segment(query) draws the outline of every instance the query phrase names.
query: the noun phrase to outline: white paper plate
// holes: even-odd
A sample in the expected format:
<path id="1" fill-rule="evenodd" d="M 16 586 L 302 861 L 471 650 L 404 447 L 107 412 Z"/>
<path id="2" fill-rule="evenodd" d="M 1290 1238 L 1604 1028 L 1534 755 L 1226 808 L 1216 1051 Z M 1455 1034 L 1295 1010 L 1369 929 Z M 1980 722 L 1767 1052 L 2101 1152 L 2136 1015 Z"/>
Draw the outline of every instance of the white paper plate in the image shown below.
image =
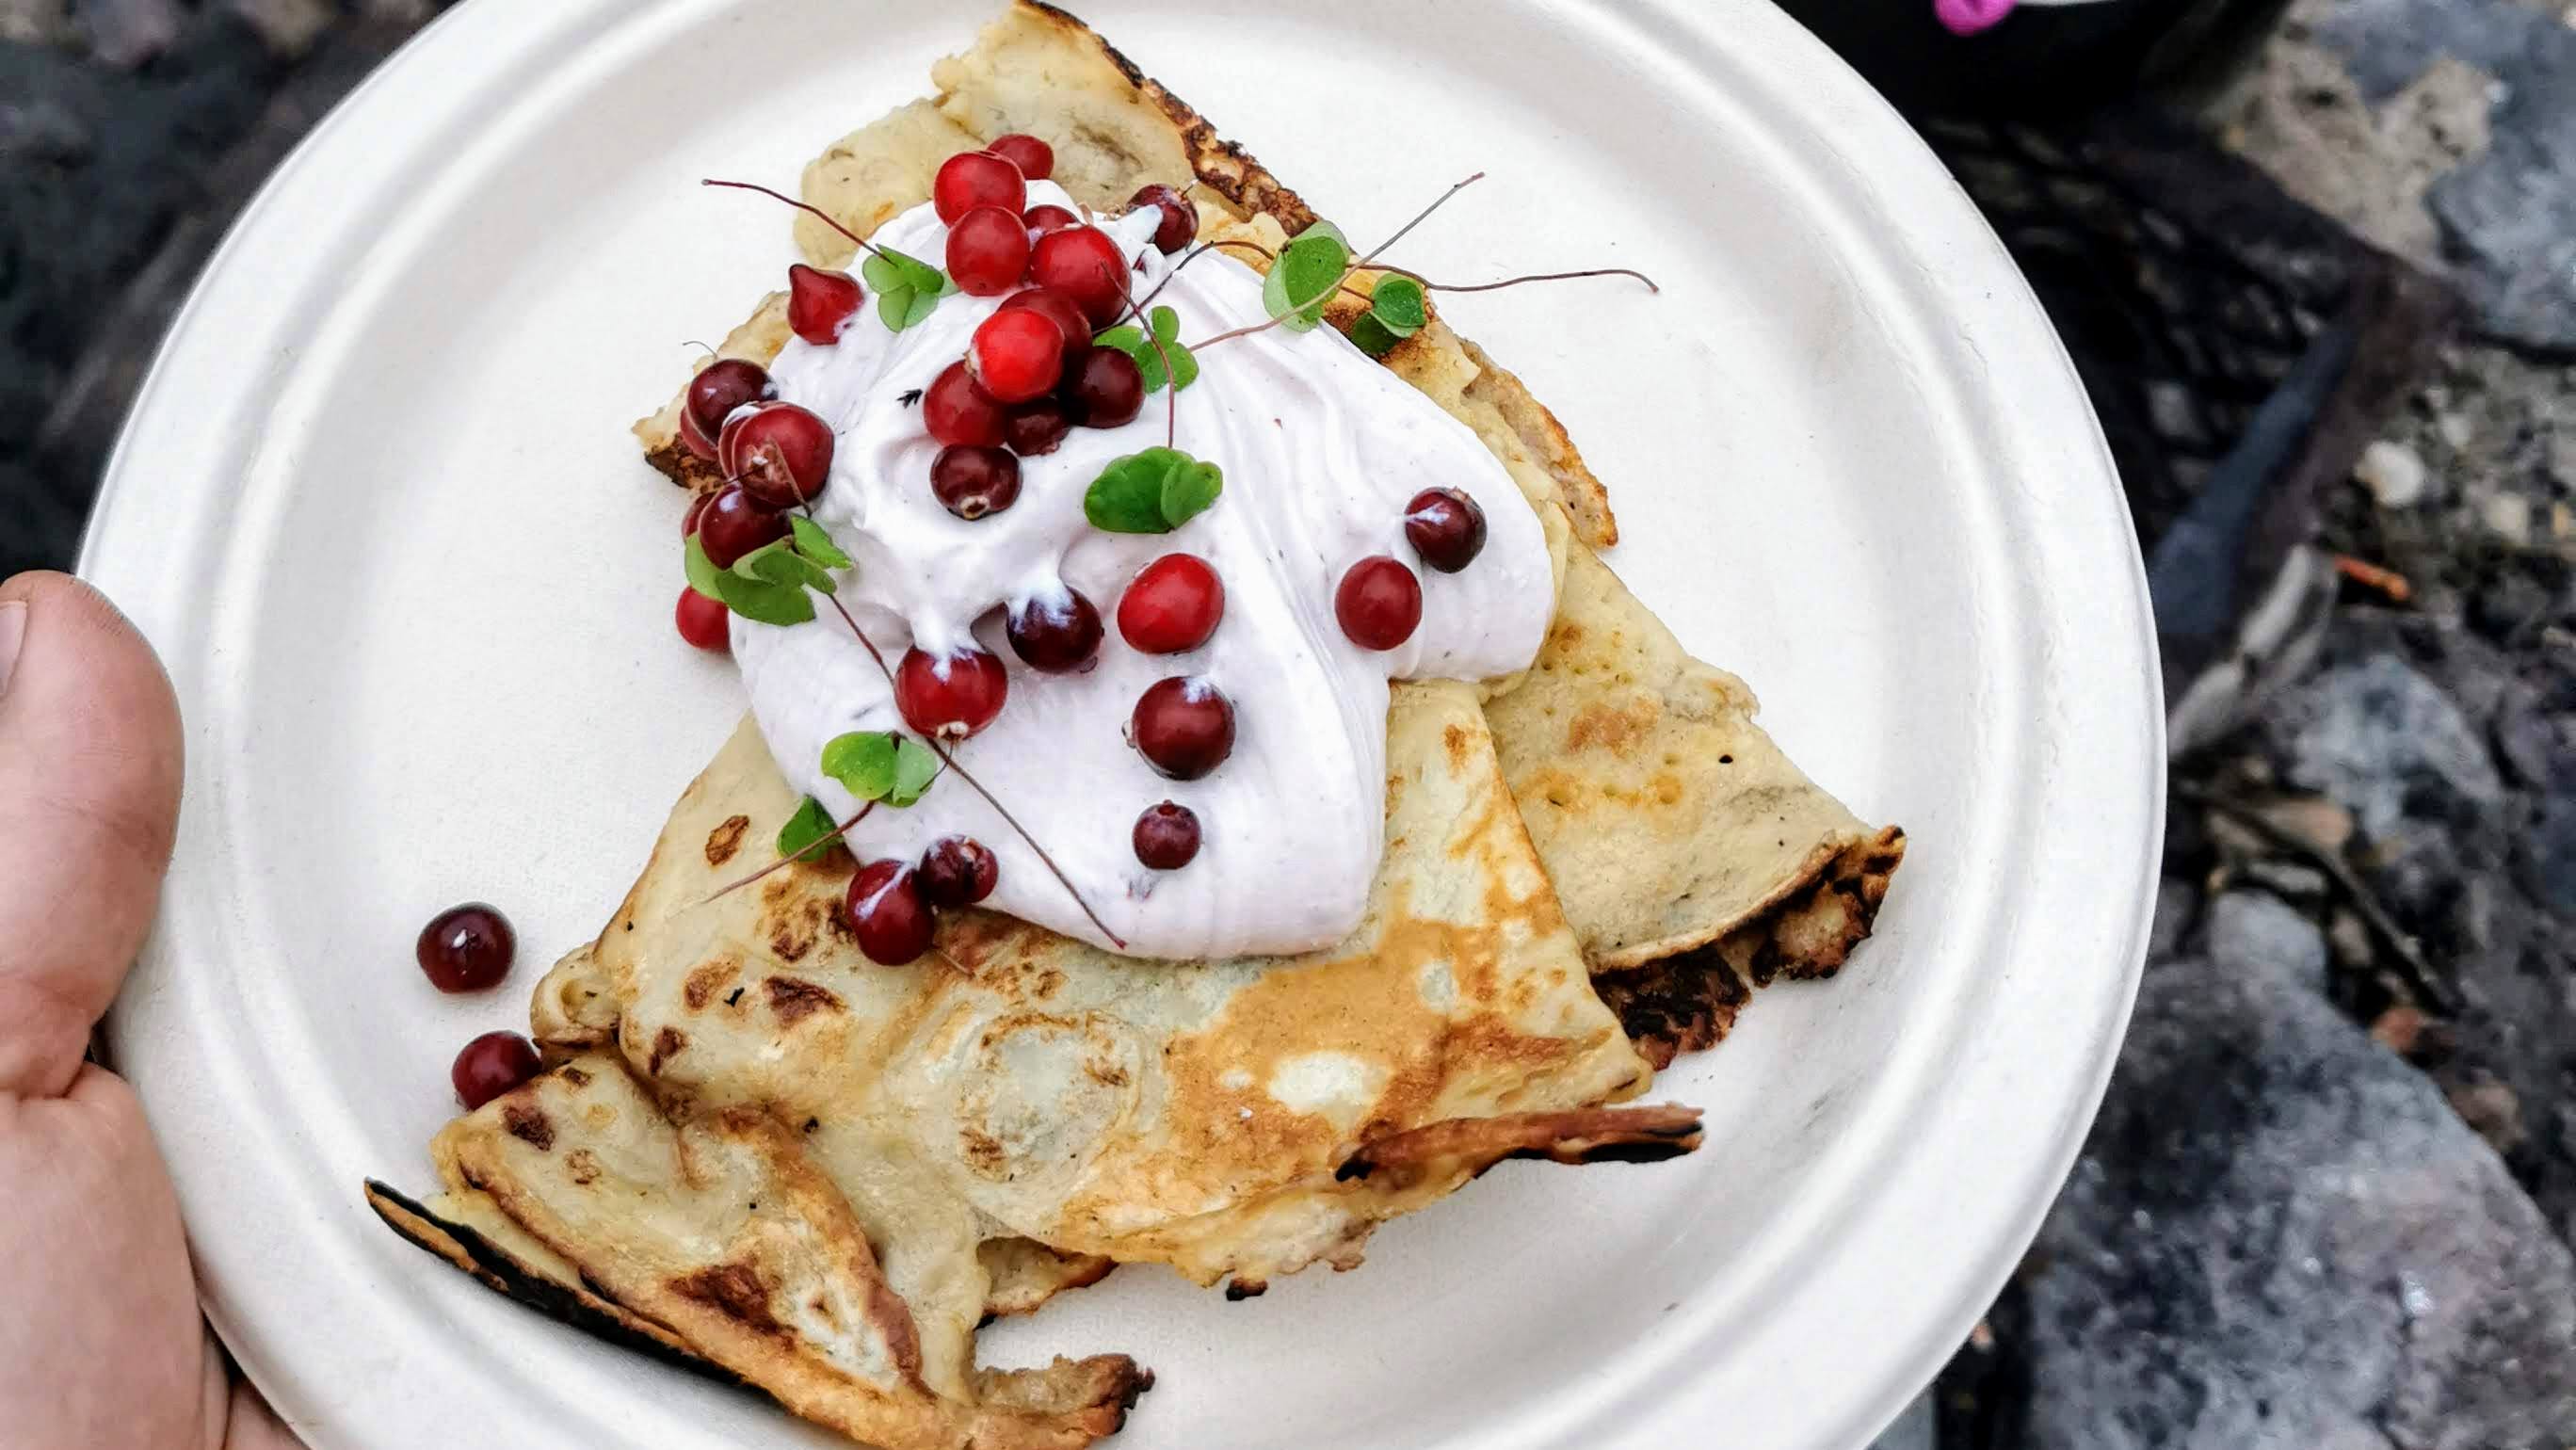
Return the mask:
<path id="1" fill-rule="evenodd" d="M 1474 169 L 1492 174 L 1404 244 L 1402 260 L 1446 278 L 1619 261 L 1667 285 L 1583 284 L 1457 297 L 1443 306 L 1558 411 L 1612 490 L 1628 536 L 1615 565 L 1697 650 L 1747 677 L 1790 754 L 1869 819 L 1901 821 L 1913 843 L 1874 940 L 1836 983 L 1772 988 L 1719 1051 L 1677 1064 L 1656 1092 L 1709 1107 L 1707 1147 L 1655 1168 L 1513 1165 L 1377 1237 L 1361 1272 L 1302 1274 L 1243 1304 L 1137 1268 L 984 1336 L 989 1360 L 1125 1349 L 1159 1372 L 1123 1447 L 1856 1445 L 1931 1375 L 2003 1279 L 2061 1180 L 2106 1080 L 2142 953 L 2163 795 L 2154 661 L 2138 558 L 2110 464 L 2061 349 L 1998 246 L 1936 163 L 1862 85 L 1769 5 L 1203 3 L 1098 5 L 1099 28 L 1364 240 Z M 215 1323 L 272 1402 L 317 1446 L 822 1444 L 766 1404 L 620 1353 L 504 1303 L 384 1232 L 358 1200 L 363 1175 L 423 1185 L 452 1052 L 472 1032 L 524 1022 L 525 989 L 613 909 L 672 801 L 741 708 L 732 674 L 671 636 L 678 499 L 640 464 L 623 426 L 685 375 L 688 338 L 720 336 L 790 259 L 782 209 L 693 184 L 712 173 L 785 184 L 837 134 L 924 90 L 930 60 L 966 42 L 981 5 L 483 0 L 440 20 L 330 118 L 281 171 L 214 261 L 146 387 L 113 465 L 85 563 L 164 651 L 190 720 L 186 817 L 161 925 L 110 1026 L 172 1160 Z M 520 926 L 522 963 L 507 989 L 467 1001 L 433 994 L 410 963 L 413 934 L 435 909 L 470 896 L 498 901 Z"/>

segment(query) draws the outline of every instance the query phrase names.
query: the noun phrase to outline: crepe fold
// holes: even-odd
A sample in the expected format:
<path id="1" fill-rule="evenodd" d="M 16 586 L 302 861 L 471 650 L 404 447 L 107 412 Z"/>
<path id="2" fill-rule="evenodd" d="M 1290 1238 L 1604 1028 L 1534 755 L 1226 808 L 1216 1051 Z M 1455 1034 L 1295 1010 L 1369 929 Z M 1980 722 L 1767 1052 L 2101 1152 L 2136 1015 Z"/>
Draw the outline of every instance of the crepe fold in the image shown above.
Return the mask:
<path id="1" fill-rule="evenodd" d="M 445 1190 L 423 1203 L 370 1184 L 370 1203 L 399 1232 L 487 1284 L 585 1327 L 761 1388 L 800 1414 L 882 1447 L 1075 1445 L 1109 1432 L 1149 1376 L 1117 1354 L 1005 1374 L 974 1367 L 974 1327 L 1133 1262 L 1157 1262 L 1241 1296 L 1314 1261 L 1351 1267 L 1375 1224 L 1435 1201 L 1501 1160 L 1647 1161 L 1693 1150 L 1701 1138 L 1695 1109 L 1629 1104 L 1674 1053 L 1714 1043 L 1756 985 L 1834 972 L 1868 929 L 1904 848 L 1901 832 L 1869 828 L 1799 772 L 1756 725 L 1751 691 L 1690 655 L 1593 553 L 1618 537 L 1606 495 L 1554 417 L 1513 376 L 1435 317 L 1385 361 L 1488 443 L 1545 523 L 1560 582 L 1554 626 L 1532 670 L 1486 685 L 1402 683 L 1389 710 L 1387 849 L 1364 919 L 1341 944 L 1296 958 L 1135 962 L 994 914 L 951 913 L 929 959 L 889 970 L 860 956 L 837 910 L 853 864 L 836 851 L 724 890 L 776 860 L 769 843 L 798 802 L 747 721 L 679 801 L 640 879 L 601 936 L 549 972 L 531 1009 L 550 1072 L 448 1127 L 434 1148 Z M 804 198 L 861 235 L 926 198 L 939 162 L 1005 131 L 1036 133 L 1055 147 L 1057 181 L 1094 209 L 1115 210 L 1147 182 L 1179 186 L 1200 209 L 1202 235 L 1275 247 L 1316 218 L 1296 194 L 1068 14 L 1018 2 L 933 74 L 939 90 L 840 140 L 805 170 Z M 694 489 L 716 480 L 676 439 L 676 399 L 634 430 L 656 467 Z M 717 352 L 767 363 L 789 334 L 775 294 Z M 817 265 L 846 264 L 847 239 L 804 216 L 796 240 Z M 1363 304 L 1341 298 L 1327 316 L 1346 328 Z"/>

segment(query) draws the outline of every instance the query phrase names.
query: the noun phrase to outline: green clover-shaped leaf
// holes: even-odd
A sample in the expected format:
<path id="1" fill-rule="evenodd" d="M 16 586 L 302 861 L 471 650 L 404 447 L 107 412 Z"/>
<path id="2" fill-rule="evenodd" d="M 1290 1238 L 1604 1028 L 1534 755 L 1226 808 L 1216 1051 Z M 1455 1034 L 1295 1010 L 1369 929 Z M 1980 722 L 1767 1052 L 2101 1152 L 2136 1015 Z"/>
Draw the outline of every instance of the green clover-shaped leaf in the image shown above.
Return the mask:
<path id="1" fill-rule="evenodd" d="M 882 800 L 895 787 L 897 776 L 898 737 L 888 732 L 850 732 L 835 737 L 824 746 L 819 762 L 822 772 L 842 785 L 854 798 L 865 801 Z"/>
<path id="2" fill-rule="evenodd" d="M 691 588 L 724 604 L 732 612 L 761 623 L 783 626 L 805 623 L 815 617 L 815 608 L 803 582 L 781 582 L 770 577 L 715 568 L 697 537 L 693 534 L 685 543 L 684 570 Z"/>
<path id="3" fill-rule="evenodd" d="M 836 825 L 820 802 L 809 796 L 802 799 L 797 809 L 781 827 L 776 838 L 777 854 L 783 858 L 793 858 L 801 855 L 834 833 Z"/>
<path id="4" fill-rule="evenodd" d="M 1085 495 L 1086 516 L 1096 528 L 1117 533 L 1156 534 L 1172 531 L 1211 505 L 1222 490 L 1222 472 L 1215 464 L 1198 460 L 1178 449 L 1157 446 L 1110 461 Z"/>
<path id="5" fill-rule="evenodd" d="M 1179 342 L 1179 318 L 1170 306 L 1157 306 L 1149 313 L 1152 337 L 1131 324 L 1110 328 L 1094 336 L 1094 346 L 1108 347 L 1126 353 L 1139 367 L 1145 393 L 1150 395 L 1176 379 L 1175 387 L 1184 389 L 1196 380 L 1200 370 L 1193 353 Z"/>
<path id="6" fill-rule="evenodd" d="M 1351 263 L 1349 249 L 1341 237 L 1318 224 L 1289 243 L 1266 277 L 1263 295 L 1266 312 L 1293 330 L 1310 330 L 1321 322 L 1325 307 Z"/>
<path id="7" fill-rule="evenodd" d="M 854 567 L 854 562 L 838 545 L 818 522 L 802 514 L 790 514 L 791 537 L 797 553 L 828 569 L 846 569 Z"/>
<path id="8" fill-rule="evenodd" d="M 940 299 L 956 290 L 954 280 L 926 262 L 890 248 L 879 247 L 861 265 L 862 278 L 876 293 L 880 319 L 893 331 L 900 332 L 925 320 L 935 309 Z"/>
<path id="9" fill-rule="evenodd" d="M 941 771 L 942 765 L 939 757 L 920 741 L 906 736 L 900 738 L 896 747 L 894 781 L 884 800 L 892 807 L 909 807 L 924 794 Z"/>

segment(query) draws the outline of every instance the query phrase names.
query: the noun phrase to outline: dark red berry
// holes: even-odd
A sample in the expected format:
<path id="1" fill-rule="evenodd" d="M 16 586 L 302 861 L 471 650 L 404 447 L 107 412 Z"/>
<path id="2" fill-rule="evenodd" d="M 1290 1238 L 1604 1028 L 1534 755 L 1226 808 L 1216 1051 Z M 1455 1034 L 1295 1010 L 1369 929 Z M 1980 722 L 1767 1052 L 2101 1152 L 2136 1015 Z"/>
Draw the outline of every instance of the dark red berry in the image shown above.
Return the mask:
<path id="1" fill-rule="evenodd" d="M 1423 563 L 1444 573 L 1458 573 L 1477 557 L 1485 543 L 1488 528 L 1480 507 L 1469 495 L 1452 488 L 1432 488 L 1416 494 L 1406 507 L 1405 534 Z"/>
<path id="2" fill-rule="evenodd" d="M 1066 406 L 1055 397 L 1042 397 L 1014 406 L 1005 417 L 1005 443 L 1012 452 L 1022 457 L 1036 457 L 1052 453 L 1061 445 L 1072 427 L 1072 419 Z"/>
<path id="3" fill-rule="evenodd" d="M 827 346 L 836 342 L 865 298 L 860 283 L 846 273 L 816 268 L 801 262 L 790 264 L 788 318 L 792 332 L 811 345 Z"/>
<path id="4" fill-rule="evenodd" d="M 457 905 L 439 913 L 420 931 L 416 944 L 416 957 L 423 972 L 440 991 L 455 993 L 483 990 L 501 982 L 511 966 L 515 949 L 515 934 L 508 920 L 496 909 L 480 902 Z"/>
<path id="5" fill-rule="evenodd" d="M 1195 814 L 1187 808 L 1167 800 L 1142 812 L 1135 823 L 1132 834 L 1133 849 L 1140 862 L 1151 869 L 1165 871 L 1177 870 L 1189 864 L 1195 857 L 1201 845 L 1201 828 Z"/>
<path id="6" fill-rule="evenodd" d="M 1409 639 L 1419 624 L 1423 607 L 1419 580 L 1414 572 L 1390 556 L 1378 555 L 1361 560 L 1346 571 L 1335 593 L 1336 618 L 1347 637 L 1364 649 L 1378 651 L 1394 649 Z"/>
<path id="7" fill-rule="evenodd" d="M 988 847 L 970 837 L 952 835 L 937 840 L 924 854 L 917 873 L 920 892 L 935 908 L 956 908 L 980 903 L 992 893 L 998 883 L 998 861 Z"/>
<path id="8" fill-rule="evenodd" d="M 949 364 L 925 391 L 922 401 L 924 426 L 933 438 L 946 445 L 999 445 L 1004 441 L 1006 416 L 1003 405 L 980 385 L 962 361 Z"/>
<path id="9" fill-rule="evenodd" d="M 712 496 L 712 493 L 700 493 L 692 496 L 684 514 L 682 532 L 684 538 L 693 535 L 697 532 L 701 518 Z"/>
<path id="10" fill-rule="evenodd" d="M 697 537 L 709 560 L 719 569 L 730 568 L 737 560 L 761 546 L 787 536 L 791 527 L 783 514 L 758 502 L 739 484 L 725 486 L 711 496 L 699 519 Z"/>
<path id="11" fill-rule="evenodd" d="M 916 647 L 907 650 L 896 670 L 895 699 L 899 713 L 914 730 L 937 739 L 960 740 L 980 732 L 998 716 L 1007 695 L 1007 673 L 999 658 L 978 648 L 951 655 L 934 657 Z"/>
<path id="12" fill-rule="evenodd" d="M 782 510 L 820 495 L 828 480 L 835 442 L 831 428 L 819 415 L 797 404 L 780 402 L 765 405 L 734 423 L 720 435 L 719 464 L 760 502 Z"/>
<path id="13" fill-rule="evenodd" d="M 999 310 L 976 327 L 967 351 L 967 367 L 987 393 L 1005 404 L 1023 402 L 1053 391 L 1063 372 L 1063 338 L 1055 323 L 1031 309 Z"/>
<path id="14" fill-rule="evenodd" d="M 1114 240 L 1096 226 L 1078 226 L 1040 236 L 1032 252 L 1029 276 L 1040 286 L 1065 292 L 1082 310 L 1094 326 L 1106 326 L 1124 313 L 1127 295 L 1127 262 Z"/>
<path id="15" fill-rule="evenodd" d="M 1006 617 L 1006 635 L 1015 653 L 1032 668 L 1044 673 L 1063 674 L 1089 669 L 1095 661 L 1105 630 L 1095 606 L 1082 593 L 1066 588 L 1061 595 L 1046 596 L 1013 605 Z"/>
<path id="16" fill-rule="evenodd" d="M 1072 416 L 1085 427 L 1114 428 L 1133 420 L 1141 410 L 1145 394 L 1142 372 L 1136 362 L 1126 353 L 1115 348 L 1095 347 L 1068 368 L 1062 391 Z"/>
<path id="17" fill-rule="evenodd" d="M 970 445 L 944 447 L 934 459 L 930 480 L 933 493 L 950 513 L 970 521 L 1011 507 L 1021 491 L 1018 458 L 1001 447 Z"/>
<path id="18" fill-rule="evenodd" d="M 687 643 L 700 649 L 718 652 L 729 652 L 729 610 L 721 603 L 684 585 L 678 599 L 675 615 L 678 632 Z"/>
<path id="19" fill-rule="evenodd" d="M 1049 204 L 1042 204 L 1027 209 L 1023 214 L 1023 221 L 1032 232 L 1042 235 L 1081 224 L 1080 219 L 1075 212 L 1065 207 Z"/>
<path id="20" fill-rule="evenodd" d="M 907 964 L 923 955 L 931 945 L 935 921 L 934 910 L 923 896 L 915 870 L 899 860 L 881 859 L 862 866 L 849 886 L 844 907 L 861 951 L 872 961 L 891 966 Z"/>
<path id="21" fill-rule="evenodd" d="M 1167 255 L 1181 252 L 1195 239 L 1198 221 L 1196 210 L 1176 189 L 1164 184 L 1150 184 L 1138 190 L 1130 200 L 1129 210 L 1148 205 L 1159 207 L 1163 213 L 1152 240 L 1158 250 Z"/>
<path id="22" fill-rule="evenodd" d="M 1122 594 L 1117 606 L 1118 631 L 1131 647 L 1148 654 L 1176 654 L 1197 648 L 1209 638 L 1224 615 L 1225 591 L 1213 568 L 1195 555 L 1176 553 L 1160 557 L 1140 570 Z"/>
<path id="23" fill-rule="evenodd" d="M 1206 680 L 1196 677 L 1175 676 L 1156 682 L 1141 695 L 1131 715 L 1129 738 L 1149 764 L 1167 777 L 1192 781 L 1206 776 L 1229 756 L 1235 739 L 1235 712 L 1226 696 Z"/>
<path id="24" fill-rule="evenodd" d="M 1051 179 L 1054 160 L 1053 149 L 1045 140 L 1023 133 L 1012 133 L 993 139 L 986 149 L 1012 163 L 1028 181 Z"/>
<path id="25" fill-rule="evenodd" d="M 1041 313 L 1056 323 L 1063 337 L 1063 356 L 1069 364 L 1091 348 L 1093 334 L 1086 317 L 1077 303 L 1065 293 L 1042 287 L 1033 287 L 1013 294 L 1003 305 L 1003 310 L 1024 309 Z"/>
<path id="26" fill-rule="evenodd" d="M 933 195 L 935 211 L 943 223 L 952 224 L 975 206 L 994 205 L 1017 215 L 1026 205 L 1025 181 L 1019 169 L 1009 161 L 988 151 L 969 151 L 952 156 L 940 166 L 934 178 Z"/>
<path id="27" fill-rule="evenodd" d="M 1019 284 L 1027 270 L 1031 244 L 1026 225 L 1015 211 L 992 206 L 978 206 L 966 212 L 951 226 L 944 248 L 948 271 L 963 292 L 978 296 L 997 296 Z"/>
<path id="28" fill-rule="evenodd" d="M 542 1071 L 542 1062 L 533 1044 L 523 1036 L 509 1031 L 495 1031 L 473 1038 L 458 1052 L 451 1069 L 451 1080 L 456 1096 L 466 1109 L 473 1110 L 532 1080 Z"/>
<path id="29" fill-rule="evenodd" d="M 762 366 L 744 359 L 717 359 L 694 375 L 686 391 L 679 430 L 685 445 L 698 456 L 712 462 L 717 457 L 716 440 L 726 420 L 743 405 L 774 397 L 775 386 Z"/>

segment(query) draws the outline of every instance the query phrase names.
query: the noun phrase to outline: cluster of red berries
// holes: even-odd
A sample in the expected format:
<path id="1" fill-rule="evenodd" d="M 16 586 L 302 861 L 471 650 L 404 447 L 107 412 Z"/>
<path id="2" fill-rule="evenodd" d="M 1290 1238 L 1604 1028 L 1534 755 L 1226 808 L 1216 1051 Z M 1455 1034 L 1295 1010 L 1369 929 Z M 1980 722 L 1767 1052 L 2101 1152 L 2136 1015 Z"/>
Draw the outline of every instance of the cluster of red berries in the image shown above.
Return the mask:
<path id="1" fill-rule="evenodd" d="M 726 482 L 693 500 L 683 520 L 683 536 L 695 535 L 712 564 L 722 570 L 752 551 L 790 534 L 787 511 L 820 495 L 828 480 L 835 442 L 831 427 L 809 408 L 776 399 L 776 388 L 765 369 L 745 359 L 719 359 L 697 373 L 684 394 L 679 431 L 685 447 L 722 469 Z M 675 612 L 679 632 L 687 642 L 710 651 L 727 648 L 726 610 L 722 604 L 684 586 Z"/>
<path id="2" fill-rule="evenodd" d="M 866 863 L 851 880 L 844 909 L 861 952 L 884 966 L 910 963 L 930 949 L 938 911 L 977 904 L 990 895 L 998 883 L 998 861 L 988 847 L 970 837 L 951 835 L 932 843 L 916 865 L 889 858 Z"/>

